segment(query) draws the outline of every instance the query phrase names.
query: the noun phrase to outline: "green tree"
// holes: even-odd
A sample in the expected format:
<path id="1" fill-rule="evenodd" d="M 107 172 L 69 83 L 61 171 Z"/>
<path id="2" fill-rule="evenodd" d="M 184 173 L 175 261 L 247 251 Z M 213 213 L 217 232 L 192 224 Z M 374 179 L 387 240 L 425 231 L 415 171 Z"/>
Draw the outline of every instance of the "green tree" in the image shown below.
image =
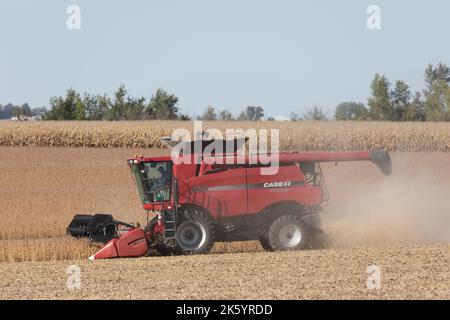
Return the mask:
<path id="1" fill-rule="evenodd" d="M 168 93 L 160 87 L 152 97 L 148 105 L 145 110 L 146 116 L 150 119 L 170 120 L 174 120 L 178 119 L 178 114 L 179 108 L 177 107 L 178 99 L 176 96 Z"/>
<path id="2" fill-rule="evenodd" d="M 446 121 L 450 120 L 449 113 L 450 92 L 449 85 L 444 80 L 440 80 L 433 83 L 427 96 L 425 104 L 425 113 L 427 121 Z"/>
<path id="3" fill-rule="evenodd" d="M 75 120 L 86 120 L 86 106 L 84 103 L 83 99 L 79 96 L 76 100 L 75 103 Z"/>
<path id="4" fill-rule="evenodd" d="M 218 117 L 214 107 L 210 106 L 208 106 L 201 117 L 200 116 L 200 120 L 208 121 L 212 121 L 217 120 Z"/>
<path id="5" fill-rule="evenodd" d="M 126 102 L 127 91 L 124 85 L 123 84 L 119 86 L 119 88 L 115 91 L 114 96 L 114 100 L 111 105 L 110 110 L 109 108 L 108 120 L 116 121 L 121 120 L 125 120 L 126 118 L 127 107 Z"/>
<path id="6" fill-rule="evenodd" d="M 416 92 L 414 98 L 410 104 L 408 106 L 405 113 L 405 120 L 408 121 L 425 121 L 426 117 L 425 113 L 424 106 L 425 105 L 422 99 L 420 92 Z"/>
<path id="7" fill-rule="evenodd" d="M 428 121 L 449 121 L 449 104 L 450 94 L 449 90 L 450 78 L 450 69 L 447 65 L 440 63 L 435 67 L 431 64 L 428 66 L 425 72 L 425 91 L 424 89 L 425 102 L 424 106 L 426 119 Z"/>
<path id="8" fill-rule="evenodd" d="M 0 110 L 0 119 L 9 119 L 13 116 L 12 113 L 14 106 L 14 105 L 10 103 L 6 105 L 1 107 Z"/>
<path id="9" fill-rule="evenodd" d="M 241 112 L 237 118 L 238 121 L 247 121 L 249 120 L 247 116 L 247 112 L 245 111 L 241 111 Z"/>
<path id="10" fill-rule="evenodd" d="M 311 108 L 306 108 L 306 110 L 303 114 L 303 118 L 306 120 L 310 120 L 319 121 L 326 120 L 327 118 L 326 114 L 321 107 L 315 106 Z"/>
<path id="11" fill-rule="evenodd" d="M 84 118 L 81 113 L 84 107 L 80 102 L 81 100 L 80 95 L 72 88 L 67 91 L 66 97 L 54 97 L 50 99 L 50 103 L 51 109 L 44 115 L 44 119 L 49 120 L 80 120 L 79 117 Z"/>
<path id="12" fill-rule="evenodd" d="M 264 116 L 264 110 L 262 107 L 258 106 L 248 106 L 246 109 L 246 116 L 247 120 L 252 121 L 257 121 L 261 120 Z"/>
<path id="13" fill-rule="evenodd" d="M 144 118 L 145 102 L 146 99 L 142 97 L 138 98 L 130 97 L 124 85 L 121 85 L 114 94 L 114 100 L 111 104 L 108 114 L 108 120 L 139 120 Z M 101 100 L 101 102 L 105 103 L 104 99 Z"/>
<path id="14" fill-rule="evenodd" d="M 302 119 L 300 115 L 298 113 L 294 112 L 290 112 L 289 117 L 290 121 L 301 121 Z"/>
<path id="15" fill-rule="evenodd" d="M 108 118 L 109 111 L 112 103 L 109 98 L 106 94 L 102 95 L 91 95 L 86 93 L 83 98 L 84 103 L 86 107 L 86 118 L 89 120 L 104 120 Z"/>
<path id="16" fill-rule="evenodd" d="M 32 112 L 31 108 L 28 103 L 23 104 L 21 107 L 20 107 L 22 115 L 22 116 L 26 117 L 30 117 L 32 116 Z"/>
<path id="17" fill-rule="evenodd" d="M 384 75 L 376 74 L 371 84 L 372 95 L 369 99 L 368 104 L 369 108 L 370 118 L 374 120 L 392 120 L 394 114 L 391 102 L 390 87 L 390 83 Z"/>
<path id="18" fill-rule="evenodd" d="M 440 81 L 444 81 L 446 84 L 450 83 L 450 68 L 446 65 L 442 63 L 440 63 L 435 67 L 431 64 L 429 64 L 425 72 L 425 77 L 426 93 L 431 93 L 432 88 L 435 83 Z"/>
<path id="19" fill-rule="evenodd" d="M 136 98 L 129 97 L 127 98 L 126 111 L 126 117 L 125 115 L 126 120 L 140 120 L 143 118 L 144 112 L 145 106 L 146 108 L 145 101 L 146 100 L 144 97 Z"/>
<path id="20" fill-rule="evenodd" d="M 21 107 L 14 105 L 11 110 L 12 114 L 12 116 L 20 120 L 21 119 L 23 114 L 22 115 L 22 111 Z"/>
<path id="21" fill-rule="evenodd" d="M 255 116 L 254 120 L 257 121 L 261 120 L 264 116 L 264 109 L 262 107 L 258 106 L 257 106 L 255 110 Z"/>
<path id="22" fill-rule="evenodd" d="M 391 101 L 392 109 L 392 115 L 391 120 L 396 121 L 406 121 L 406 112 L 411 102 L 412 95 L 409 86 L 403 81 L 399 80 L 396 81 L 394 90 L 391 93 L 392 103 Z"/>
<path id="23" fill-rule="evenodd" d="M 15 117 L 19 120 L 23 120 L 28 118 L 32 116 L 32 112 L 31 108 L 28 103 L 26 103 L 21 106 L 12 106 L 11 111 L 11 116 Z"/>
<path id="24" fill-rule="evenodd" d="M 185 114 L 180 114 L 179 116 L 179 120 L 184 121 L 190 121 L 192 119 L 189 115 Z"/>
<path id="25" fill-rule="evenodd" d="M 355 102 L 344 102 L 339 104 L 336 108 L 335 112 L 335 116 L 336 120 L 366 120 L 368 117 L 368 111 L 366 107 L 363 103 Z"/>
<path id="26" fill-rule="evenodd" d="M 219 115 L 219 119 L 225 121 L 229 121 L 234 120 L 233 116 L 231 112 L 227 110 L 222 110 Z"/>

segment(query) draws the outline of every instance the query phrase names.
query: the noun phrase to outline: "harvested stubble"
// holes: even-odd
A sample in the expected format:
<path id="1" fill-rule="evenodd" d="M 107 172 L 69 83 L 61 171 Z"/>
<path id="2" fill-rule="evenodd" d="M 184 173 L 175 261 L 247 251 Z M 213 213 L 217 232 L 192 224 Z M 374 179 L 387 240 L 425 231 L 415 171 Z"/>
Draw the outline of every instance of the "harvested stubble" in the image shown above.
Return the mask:
<path id="1" fill-rule="evenodd" d="M 428 246 L 408 248 L 371 248 L 263 253 L 212 254 L 199 256 L 165 257 L 87 261 L 28 262 L 12 264 L 0 264 L 0 299 L 181 299 L 214 299 L 218 300 L 235 299 L 450 299 L 450 293 L 450 267 L 448 260 L 449 246 Z M 71 290 L 67 289 L 67 268 L 74 263 L 81 268 L 81 289 Z M 374 264 L 381 268 L 381 289 L 368 289 L 368 278 L 367 267 Z"/>
<path id="2" fill-rule="evenodd" d="M 450 151 L 450 123 L 402 123 L 380 122 L 312 122 L 308 121 L 292 122 L 229 122 L 215 121 L 203 123 L 203 129 L 216 128 L 225 132 L 225 129 L 280 129 L 280 148 L 284 150 L 341 150 L 384 149 L 391 151 L 421 151 L 444 152 Z M 193 131 L 193 122 L 169 121 L 113 122 L 29 122 L 23 123 L 7 121 L 1 121 L 0 126 L 0 145 L 5 146 L 99 147 L 104 148 L 118 147 L 135 148 L 158 148 L 162 147 L 160 140 L 161 136 L 169 136 L 174 129 L 183 128 Z"/>

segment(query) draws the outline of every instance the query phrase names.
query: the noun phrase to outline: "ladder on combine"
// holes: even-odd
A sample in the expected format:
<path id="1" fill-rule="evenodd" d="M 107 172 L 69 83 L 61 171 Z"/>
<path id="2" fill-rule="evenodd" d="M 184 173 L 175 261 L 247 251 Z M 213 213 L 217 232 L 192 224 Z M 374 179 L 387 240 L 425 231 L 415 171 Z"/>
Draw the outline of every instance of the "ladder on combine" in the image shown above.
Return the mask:
<path id="1" fill-rule="evenodd" d="M 164 224 L 165 228 L 164 235 L 164 241 L 167 246 L 172 247 L 176 247 L 176 233 L 178 209 L 178 180 L 176 177 L 174 180 L 173 188 L 174 206 L 173 210 L 167 211 L 164 212 Z"/>
<path id="2" fill-rule="evenodd" d="M 176 216 L 175 212 L 171 211 L 167 211 L 165 212 L 164 213 L 164 224 L 165 228 L 164 233 L 164 241 L 166 246 L 171 247 L 175 247 L 176 245 Z"/>

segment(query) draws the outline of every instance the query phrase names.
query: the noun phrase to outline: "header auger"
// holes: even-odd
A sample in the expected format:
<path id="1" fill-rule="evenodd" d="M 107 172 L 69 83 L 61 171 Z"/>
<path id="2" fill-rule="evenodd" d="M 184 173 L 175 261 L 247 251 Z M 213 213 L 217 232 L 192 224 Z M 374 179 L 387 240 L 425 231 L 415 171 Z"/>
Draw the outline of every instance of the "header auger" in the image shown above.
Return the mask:
<path id="1" fill-rule="evenodd" d="M 261 175 L 261 168 L 268 166 L 252 162 L 255 157 L 240 157 L 236 151 L 246 140 L 222 141 L 224 146 L 232 144 L 233 152 L 206 156 L 195 154 L 179 154 L 176 160 L 169 157 L 135 157 L 127 160 L 135 181 L 139 196 L 147 215 L 156 213 L 143 228 L 115 220 L 109 215 L 76 215 L 66 230 L 74 237 L 86 237 L 95 242 L 106 243 L 104 247 L 89 259 L 146 256 L 150 249 L 156 249 L 161 255 L 182 254 L 197 254 L 209 252 L 215 242 L 259 240 L 264 250 L 294 250 L 318 247 L 314 237 L 321 233 L 319 212 L 329 196 L 320 167 L 321 162 L 362 161 L 371 161 L 386 175 L 391 174 L 391 159 L 386 151 L 279 153 L 276 175 Z M 200 161 L 196 163 L 183 162 L 183 157 L 200 157 Z M 202 152 L 210 142 L 200 141 Z M 172 142 L 165 140 L 166 145 L 173 146 Z"/>

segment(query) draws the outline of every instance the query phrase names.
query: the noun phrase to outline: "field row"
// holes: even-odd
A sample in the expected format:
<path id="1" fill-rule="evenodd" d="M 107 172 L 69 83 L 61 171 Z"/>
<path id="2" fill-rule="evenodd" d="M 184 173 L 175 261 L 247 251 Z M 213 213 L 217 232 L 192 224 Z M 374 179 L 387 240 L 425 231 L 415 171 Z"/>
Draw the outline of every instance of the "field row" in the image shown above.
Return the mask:
<path id="1" fill-rule="evenodd" d="M 372 248 L 306 251 L 195 255 L 191 256 L 157 257 L 88 261 L 27 262 L 12 264 L 0 264 L 0 299 L 215 299 L 219 300 L 232 299 L 450 299 L 450 281 L 448 276 L 450 269 L 448 262 L 450 246 L 425 246 L 409 248 Z M 80 268 L 81 281 L 79 289 L 69 290 L 67 286 L 68 275 L 67 270 L 74 263 Z M 368 267 L 374 265 L 380 268 L 380 289 L 371 289 L 368 285 L 369 276 Z"/>
<path id="2" fill-rule="evenodd" d="M 401 123 L 379 122 L 310 122 L 306 121 L 294 122 L 244 122 L 230 121 L 226 122 L 216 121 L 203 123 L 203 129 L 216 128 L 222 131 L 225 136 L 225 129 L 280 129 L 280 149 L 292 151 L 323 150 L 340 150 L 385 149 L 389 151 L 419 151 L 446 152 L 450 151 L 450 123 Z M 1 121 L 0 126 L 0 146 L 100 147 L 105 148 L 158 148 L 163 147 L 159 139 L 164 136 L 170 136 L 174 129 L 184 128 L 193 131 L 193 122 L 157 121 L 125 122 L 31 122 L 23 123 L 7 121 Z"/>

